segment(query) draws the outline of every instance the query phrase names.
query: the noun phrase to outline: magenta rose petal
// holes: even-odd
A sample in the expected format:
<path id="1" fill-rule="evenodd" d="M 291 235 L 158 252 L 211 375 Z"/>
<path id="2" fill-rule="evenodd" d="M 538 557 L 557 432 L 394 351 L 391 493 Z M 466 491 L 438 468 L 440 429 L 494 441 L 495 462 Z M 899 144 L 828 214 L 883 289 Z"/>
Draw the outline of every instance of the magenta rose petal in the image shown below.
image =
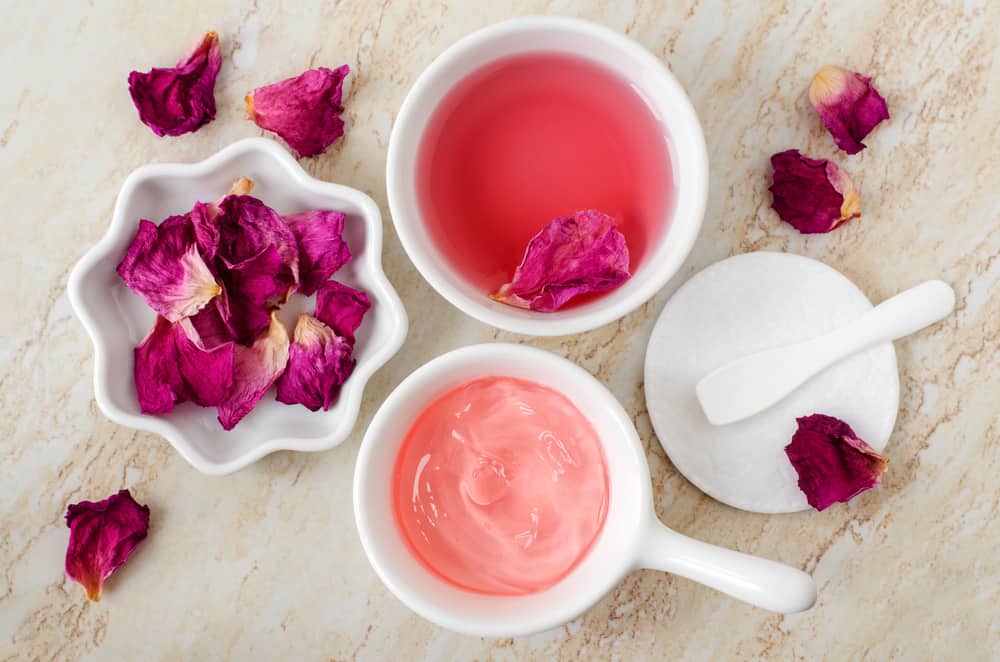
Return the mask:
<path id="1" fill-rule="evenodd" d="M 272 313 L 269 328 L 249 346 L 237 345 L 235 349 L 233 387 L 226 400 L 217 406 L 218 418 L 224 429 L 230 430 L 252 410 L 286 368 L 289 354 L 289 337 L 283 325 Z"/>
<path id="2" fill-rule="evenodd" d="M 236 339 L 222 315 L 219 304 L 224 300 L 224 293 L 214 301 L 212 305 L 208 306 L 197 314 L 187 319 L 190 323 L 206 348 L 211 349 L 235 340 Z"/>
<path id="3" fill-rule="evenodd" d="M 774 154 L 771 158 L 773 172 L 770 190 L 773 197 L 771 206 L 783 221 L 787 222 L 804 234 L 829 232 L 850 220 L 861 216 L 861 200 L 860 193 L 846 173 L 832 162 L 824 159 L 812 159 L 793 149 Z"/>
<path id="4" fill-rule="evenodd" d="M 340 116 L 344 110 L 341 104 L 343 82 L 349 72 L 348 64 L 333 70 L 322 67 L 306 71 L 298 76 L 253 90 L 245 99 L 248 114 L 257 125 L 280 136 L 299 158 L 313 156 L 321 153 L 334 141 L 344 133 L 344 123 Z"/>
<path id="5" fill-rule="evenodd" d="M 516 307 L 546 312 L 556 311 L 573 297 L 585 293 L 602 291 L 619 286 L 629 278 L 629 253 L 624 236 L 617 230 L 614 218 L 595 210 L 582 210 L 569 217 L 560 217 L 553 220 L 530 240 L 521 263 L 516 269 L 512 280 L 490 296 L 495 300 Z"/>
<path id="6" fill-rule="evenodd" d="M 339 336 L 344 338 L 353 346 L 355 333 L 360 326 L 366 313 L 371 307 L 371 303 L 366 293 L 333 280 L 329 280 L 322 284 L 317 293 L 316 300 L 315 317 L 324 324 L 329 327 Z"/>
<path id="7" fill-rule="evenodd" d="M 229 195 L 220 202 L 217 220 L 220 237 L 219 255 L 230 264 L 236 264 L 255 257 L 268 247 L 276 247 L 283 265 L 278 278 L 284 285 L 281 296 L 286 296 L 297 288 L 299 280 L 298 245 L 294 234 L 275 211 L 258 199 L 248 195 Z"/>
<path id="8" fill-rule="evenodd" d="M 176 339 L 178 365 L 184 381 L 188 399 L 198 405 L 209 407 L 218 405 L 226 399 L 233 385 L 235 345 L 232 341 L 220 343 L 208 348 L 189 319 L 185 319 L 176 325 L 175 335 Z"/>
<path id="9" fill-rule="evenodd" d="M 221 288 L 199 252 L 190 221 L 187 216 L 174 216 L 165 220 L 158 226 L 147 220 L 141 220 L 137 232 L 124 257 L 116 270 L 127 286 L 143 298 L 152 309 L 172 322 L 196 313 L 221 292 Z"/>
<path id="10" fill-rule="evenodd" d="M 846 502 L 858 494 L 879 484 L 881 476 L 887 471 L 888 459 L 880 455 L 865 442 L 859 438 L 847 423 L 833 417 L 820 414 L 797 418 L 798 428 L 785 452 L 798 475 L 798 484 L 811 506 L 820 511 L 837 502 Z"/>
<path id="11" fill-rule="evenodd" d="M 89 599 L 95 601 L 100 600 L 103 585 L 105 580 L 126 561 L 138 545 L 147 536 L 150 512 L 147 506 L 138 504 L 127 490 L 122 490 L 102 501 L 96 502 L 84 501 L 68 506 L 65 518 L 70 531 L 65 561 L 65 571 L 70 578 L 83 586 Z"/>
<path id="12" fill-rule="evenodd" d="M 288 282 L 281 280 L 283 261 L 276 247 L 266 246 L 256 255 L 237 264 L 230 264 L 224 260 L 225 269 L 222 275 L 225 290 L 218 300 L 218 309 L 233 338 L 244 344 L 248 344 L 260 335 L 270 324 L 270 308 L 268 301 L 284 292 Z"/>
<path id="13" fill-rule="evenodd" d="M 861 141 L 873 130 L 876 125 L 890 117 L 885 100 L 872 85 L 870 77 L 835 66 L 827 66 L 820 70 L 812 80 L 809 90 L 809 99 L 838 146 L 849 154 L 858 153 L 866 147 Z"/>
<path id="14" fill-rule="evenodd" d="M 172 323 L 162 317 L 158 316 L 152 330 L 134 351 L 134 380 L 141 413 L 158 414 L 172 411 L 175 404 L 186 400 L 186 393 L 176 356 L 176 342 Z"/>
<path id="15" fill-rule="evenodd" d="M 215 406 L 224 400 L 232 386 L 234 354 L 233 342 L 222 342 L 210 348 L 203 342 L 195 326 L 187 319 L 174 324 L 159 316 L 151 332 L 134 351 L 134 379 L 141 412 L 157 414 L 171 411 L 176 404 L 190 400 L 202 406 Z"/>
<path id="16" fill-rule="evenodd" d="M 141 119 L 157 136 L 175 136 L 194 131 L 215 118 L 216 112 L 214 93 L 215 82 L 222 63 L 222 59 L 217 34 L 209 31 L 191 52 L 186 55 L 173 68 L 155 68 L 145 73 L 131 71 L 128 81 L 130 94 Z"/>
<path id="17" fill-rule="evenodd" d="M 283 216 L 285 223 L 290 227 L 296 238 L 299 250 L 300 291 L 307 296 L 311 295 L 341 267 L 351 259 L 351 253 L 342 236 L 346 214 L 334 211 L 315 210 Z"/>
<path id="18" fill-rule="evenodd" d="M 298 319 L 289 351 L 288 367 L 277 382 L 277 400 L 287 404 L 300 404 L 313 411 L 320 409 L 328 410 L 336 401 L 342 385 L 351 374 L 355 366 L 351 343 L 314 317 L 303 313 Z"/>

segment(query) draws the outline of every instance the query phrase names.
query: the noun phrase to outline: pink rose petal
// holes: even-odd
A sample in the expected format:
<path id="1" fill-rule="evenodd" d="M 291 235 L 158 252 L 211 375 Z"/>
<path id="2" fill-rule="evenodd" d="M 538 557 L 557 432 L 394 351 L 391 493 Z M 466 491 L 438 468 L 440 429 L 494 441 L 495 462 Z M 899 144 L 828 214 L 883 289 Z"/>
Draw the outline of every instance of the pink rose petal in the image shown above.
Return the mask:
<path id="1" fill-rule="evenodd" d="M 142 297 L 152 309 L 172 322 L 195 314 L 222 291 L 200 253 L 190 219 L 186 216 L 174 216 L 165 220 L 158 226 L 147 220 L 141 220 L 135 237 L 129 247 L 124 258 L 117 268 L 117 272 L 129 288 Z"/>
<path id="2" fill-rule="evenodd" d="M 284 221 L 292 230 L 298 242 L 300 283 L 299 290 L 305 295 L 311 295 L 341 267 L 351 259 L 351 253 L 342 236 L 346 214 L 334 211 L 315 210 L 283 216 Z"/>
<path id="3" fill-rule="evenodd" d="M 65 518 L 70 531 L 65 561 L 66 574 L 84 587 L 88 598 L 93 601 L 100 600 L 104 581 L 125 562 L 148 532 L 150 510 L 147 506 L 138 504 L 127 490 L 122 490 L 102 501 L 96 502 L 84 501 L 68 506 Z"/>
<path id="4" fill-rule="evenodd" d="M 350 287 L 336 281 L 331 280 L 324 282 L 317 292 L 316 301 L 315 317 L 324 324 L 329 327 L 339 336 L 344 338 L 353 345 L 355 338 L 355 333 L 360 326 L 366 313 L 371 307 L 371 303 L 367 295 L 362 291 Z"/>
<path id="5" fill-rule="evenodd" d="M 556 311 L 573 297 L 583 293 L 603 291 L 619 286 L 629 278 L 629 252 L 624 237 L 617 229 L 613 218 L 595 210 L 582 210 L 569 217 L 557 217 L 530 240 L 521 263 L 516 269 L 512 281 L 502 286 L 491 298 L 515 307 L 547 312 Z"/>
<path id="6" fill-rule="evenodd" d="M 289 352 L 288 367 L 277 383 L 277 400 L 287 404 L 301 404 L 314 412 L 321 408 L 328 410 L 336 402 L 341 386 L 351 374 L 356 363 L 352 356 L 352 344 L 339 336 L 330 328 L 310 315 L 301 314 L 294 330 L 294 337 Z"/>
<path id="7" fill-rule="evenodd" d="M 789 150 L 772 155 L 773 182 L 770 188 L 773 197 L 772 206 L 782 220 L 786 221 L 802 233 L 826 233 L 861 215 L 861 200 L 859 192 L 845 172 L 832 162 L 824 159 L 812 159 L 802 155 L 798 150 Z"/>
<path id="8" fill-rule="evenodd" d="M 322 67 L 306 71 L 298 76 L 256 89 L 245 99 L 249 116 L 259 126 L 280 136 L 299 158 L 312 156 L 322 153 L 330 144 L 344 133 L 344 123 L 340 116 L 344 110 L 341 104 L 343 82 L 349 72 L 348 65 L 343 65 L 334 70 Z"/>
<path id="9" fill-rule="evenodd" d="M 811 506 L 820 511 L 837 502 L 846 502 L 858 494 L 879 484 L 881 475 L 887 470 L 888 459 L 880 455 L 865 442 L 858 438 L 848 424 L 836 418 L 820 414 L 797 418 L 798 428 L 785 452 L 799 477 L 798 484 Z"/>
<path id="10" fill-rule="evenodd" d="M 172 68 L 155 68 L 145 73 L 131 71 L 128 81 L 130 93 L 141 120 L 158 136 L 176 136 L 193 131 L 214 119 L 216 114 L 214 87 L 222 62 L 218 38 L 216 32 L 208 32 L 195 48 Z"/>
<path id="11" fill-rule="evenodd" d="M 217 300 L 217 307 L 232 337 L 242 344 L 248 344 L 260 335 L 270 324 L 270 311 L 269 300 L 282 295 L 287 290 L 287 282 L 281 278 L 283 266 L 282 258 L 275 246 L 266 246 L 256 255 L 236 264 L 231 264 L 222 259 L 225 268 L 222 274 L 224 293 Z"/>
<path id="12" fill-rule="evenodd" d="M 158 317 L 151 332 L 134 351 L 134 379 L 141 412 L 156 414 L 170 412 L 177 403 L 190 400 L 202 406 L 215 406 L 227 397 L 233 382 L 234 346 L 232 342 L 225 342 L 208 348 L 191 322 L 186 319 L 174 325 L 162 317 Z"/>
<path id="13" fill-rule="evenodd" d="M 277 249 L 282 261 L 282 269 L 278 279 L 284 284 L 284 297 L 296 288 L 299 280 L 298 257 L 298 245 L 294 234 L 275 211 L 256 198 L 246 195 L 229 195 L 221 201 L 217 220 L 220 237 L 219 255 L 230 264 L 234 265 L 258 256 L 265 248 L 272 246 Z"/>
<path id="14" fill-rule="evenodd" d="M 866 147 L 862 141 L 878 123 L 890 118 L 885 100 L 871 84 L 871 78 L 836 66 L 827 66 L 820 70 L 812 80 L 809 91 L 810 101 L 838 146 L 849 154 L 855 154 Z"/>
<path id="15" fill-rule="evenodd" d="M 236 345 L 235 352 L 233 386 L 227 399 L 217 407 L 219 421 L 225 430 L 230 430 L 252 410 L 286 368 L 289 354 L 289 340 L 287 332 L 281 322 L 272 313 L 269 328 L 249 346 Z"/>

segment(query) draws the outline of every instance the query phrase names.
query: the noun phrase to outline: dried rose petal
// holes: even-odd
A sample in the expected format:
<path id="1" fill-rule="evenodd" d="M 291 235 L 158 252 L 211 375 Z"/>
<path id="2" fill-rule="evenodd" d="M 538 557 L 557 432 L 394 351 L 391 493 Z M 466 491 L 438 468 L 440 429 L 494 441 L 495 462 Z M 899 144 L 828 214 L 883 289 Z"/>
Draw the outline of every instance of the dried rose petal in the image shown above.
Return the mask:
<path id="1" fill-rule="evenodd" d="M 210 266 L 217 254 L 220 241 L 220 232 L 218 222 L 218 217 L 221 212 L 220 205 L 225 198 L 233 195 L 244 196 L 250 193 L 254 185 L 252 180 L 242 176 L 234 182 L 228 194 L 222 198 L 212 203 L 197 202 L 189 215 L 191 220 L 194 233 L 201 255 Z"/>
<path id="2" fill-rule="evenodd" d="M 351 374 L 356 363 L 352 356 L 352 344 L 339 336 L 330 328 L 309 314 L 302 314 L 298 319 L 294 332 L 294 337 L 289 352 L 288 367 L 277 383 L 277 400 L 287 404 L 301 404 L 314 412 L 320 408 L 327 410 L 336 402 L 341 386 Z"/>
<path id="3" fill-rule="evenodd" d="M 826 66 L 815 75 L 809 89 L 809 99 L 838 146 L 849 154 L 855 154 L 866 147 L 861 141 L 876 125 L 890 117 L 885 100 L 871 84 L 871 78 L 836 66 Z"/>
<path id="4" fill-rule="evenodd" d="M 195 315 L 187 319 L 198 335 L 205 348 L 211 349 L 236 340 L 220 311 L 220 304 L 225 298 L 224 294 L 213 301 L 214 305 L 210 305 Z"/>
<path id="5" fill-rule="evenodd" d="M 350 287 L 336 281 L 331 280 L 324 282 L 317 292 L 316 301 L 315 317 L 353 345 L 355 339 L 354 334 L 361 324 L 364 316 L 371 307 L 371 303 L 367 295 L 362 291 Z"/>
<path id="6" fill-rule="evenodd" d="M 145 73 L 132 71 L 128 79 L 130 94 L 139 114 L 140 120 L 159 136 L 177 136 L 197 129 L 215 118 L 216 110 L 214 94 L 215 81 L 223 62 L 216 32 L 208 32 L 191 52 L 184 57 L 172 68 L 154 68 Z"/>
<path id="7" fill-rule="evenodd" d="M 141 412 L 159 414 L 171 411 L 175 404 L 189 400 L 203 406 L 215 406 L 227 397 L 233 382 L 234 346 L 232 342 L 224 342 L 208 348 L 189 319 L 173 324 L 162 317 L 157 317 L 153 329 L 134 351 L 134 379 Z"/>
<path id="8" fill-rule="evenodd" d="M 342 236 L 346 214 L 334 211 L 313 210 L 282 217 L 295 235 L 299 250 L 299 259 L 300 291 L 307 296 L 311 295 L 341 267 L 351 259 L 351 254 L 347 245 Z"/>
<path id="9" fill-rule="evenodd" d="M 820 511 L 837 502 L 846 502 L 858 494 L 879 484 L 881 475 L 887 470 L 888 459 L 880 455 L 865 442 L 858 438 L 848 424 L 836 418 L 820 414 L 797 418 L 798 428 L 785 452 L 798 475 L 798 484 L 811 506 Z"/>
<path id="10" fill-rule="evenodd" d="M 298 245 L 294 234 L 275 211 L 258 199 L 247 195 L 229 195 L 221 201 L 217 220 L 220 236 L 219 255 L 230 264 L 235 265 L 255 257 L 268 247 L 276 247 L 283 265 L 278 278 L 284 286 L 282 291 L 285 296 L 297 287 L 299 279 L 298 256 Z"/>
<path id="11" fill-rule="evenodd" d="M 556 311 L 573 297 L 579 294 L 602 291 L 619 286 L 629 278 L 629 253 L 624 236 L 617 230 L 614 218 L 595 210 L 582 210 L 569 217 L 557 217 L 530 240 L 521 263 L 516 269 L 512 281 L 502 286 L 491 298 L 515 307 L 547 312 Z"/>
<path id="12" fill-rule="evenodd" d="M 102 501 L 96 502 L 84 501 L 68 506 L 65 518 L 70 531 L 65 561 L 66 574 L 84 587 L 88 598 L 94 601 L 100 600 L 103 583 L 117 568 L 124 564 L 136 547 L 147 535 L 150 512 L 148 506 L 137 504 L 128 490 L 124 489 Z"/>
<path id="13" fill-rule="evenodd" d="M 322 67 L 306 71 L 298 76 L 253 90 L 245 99 L 249 117 L 261 128 L 275 133 L 283 139 L 299 158 L 312 156 L 322 153 L 330 144 L 344 133 L 344 123 L 340 116 L 344 109 L 341 104 L 343 82 L 349 72 L 349 65 L 343 65 L 334 70 Z"/>
<path id="14" fill-rule="evenodd" d="M 272 312 L 269 328 L 248 347 L 239 344 L 235 348 L 233 387 L 227 399 L 217 407 L 219 421 L 225 430 L 230 430 L 253 409 L 286 368 L 289 354 L 289 338 L 284 326 Z"/>
<path id="15" fill-rule="evenodd" d="M 274 297 L 281 295 L 287 288 L 287 282 L 281 279 L 283 263 L 277 248 L 267 245 L 260 253 L 237 264 L 231 264 L 222 259 L 225 268 L 221 276 L 224 284 L 224 292 L 216 301 L 218 310 L 232 337 L 241 343 L 248 344 L 256 338 L 269 326 L 271 306 L 267 302 Z"/>
<path id="16" fill-rule="evenodd" d="M 860 193 L 846 173 L 832 162 L 824 159 L 812 159 L 804 156 L 797 150 L 789 150 L 772 155 L 773 181 L 770 190 L 773 196 L 772 206 L 782 220 L 786 221 L 802 233 L 826 233 L 861 215 L 861 202 Z"/>
<path id="17" fill-rule="evenodd" d="M 195 314 L 222 290 L 200 254 L 191 222 L 187 216 L 174 216 L 165 220 L 158 226 L 147 220 L 141 220 L 135 237 L 116 271 L 129 288 L 144 298 L 152 309 L 172 322 Z"/>

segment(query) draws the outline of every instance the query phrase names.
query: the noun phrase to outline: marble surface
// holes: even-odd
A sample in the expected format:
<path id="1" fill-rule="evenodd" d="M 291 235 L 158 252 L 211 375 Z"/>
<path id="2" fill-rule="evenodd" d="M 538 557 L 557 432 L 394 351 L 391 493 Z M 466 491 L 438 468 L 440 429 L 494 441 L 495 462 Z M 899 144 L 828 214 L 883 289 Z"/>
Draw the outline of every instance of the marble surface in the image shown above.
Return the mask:
<path id="1" fill-rule="evenodd" d="M 566 659 L 580 657 L 636 659 L 987 659 L 1000 657 L 1000 461 L 1000 112 L 1000 4 L 988 1 L 689 2 L 382 2 L 272 3 L 183 0 L 168 3 L 40 2 L 6 4 L 0 27 L 0 177 L 5 214 L 0 253 L 7 311 L 0 325 L 0 659 Z M 149 161 L 197 161 L 236 139 L 260 133 L 243 115 L 242 96 L 252 88 L 316 65 L 352 66 L 347 137 L 324 156 L 302 162 L 313 175 L 368 191 L 386 214 L 385 265 L 412 315 L 410 336 L 402 352 L 371 380 L 356 433 L 334 451 L 314 455 L 278 453 L 229 478 L 207 478 L 190 467 L 162 439 L 113 425 L 97 411 L 93 398 L 91 345 L 66 302 L 65 285 L 72 263 L 105 232 L 120 183 L 129 171 Z M 627 33 L 669 64 L 690 94 L 704 124 L 711 162 L 711 191 L 703 233 L 681 273 L 653 300 L 621 321 L 576 337 L 540 341 L 499 333 L 460 315 L 422 281 L 402 251 L 388 219 L 383 178 L 387 141 L 395 112 L 418 72 L 454 40 L 488 23 L 528 12 L 583 16 Z M 588 613 L 562 628 L 519 640 L 486 640 L 444 632 L 409 612 L 384 588 L 368 566 L 355 532 L 350 503 L 352 465 L 365 424 L 392 387 L 417 366 L 456 345 L 499 339 L 526 342 L 571 358 L 608 384 L 630 412 L 647 448 L 659 515 L 688 535 L 784 561 L 815 574 L 820 601 L 809 613 L 787 618 L 746 606 L 688 581 L 651 571 L 632 574 Z M 782 250 L 816 257 L 842 270 L 876 301 L 932 276 L 955 286 L 959 309 L 947 321 L 897 343 L 903 393 L 898 423 L 887 450 L 892 463 L 881 487 L 824 512 L 767 517 L 733 510 L 699 493 L 668 462 L 652 433 L 642 397 L 642 352 L 657 312 L 683 279 L 722 257 L 755 249 Z M 125 87 L 128 70 L 172 63 L 204 29 L 220 31 L 225 59 L 217 87 L 218 119 L 193 135 L 160 140 L 137 121 Z M 63 574 L 66 504 L 108 495 L 125 486 L 153 509 L 151 535 L 94 605 Z M 864 217 L 827 236 L 801 237 L 769 210 L 767 157 L 788 147 L 839 160 L 863 188 Z M 836 152 L 808 105 L 805 90 L 812 73 L 828 62 L 874 74 L 894 116 L 855 158 Z"/>

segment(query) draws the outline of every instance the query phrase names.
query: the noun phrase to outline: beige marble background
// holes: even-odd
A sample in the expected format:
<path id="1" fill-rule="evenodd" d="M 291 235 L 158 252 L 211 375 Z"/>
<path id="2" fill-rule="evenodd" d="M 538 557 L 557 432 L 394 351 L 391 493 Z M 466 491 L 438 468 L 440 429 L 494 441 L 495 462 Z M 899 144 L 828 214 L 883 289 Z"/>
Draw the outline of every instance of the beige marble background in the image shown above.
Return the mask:
<path id="1" fill-rule="evenodd" d="M 3 210 L 0 271 L 6 306 L 0 328 L 0 659 L 574 659 L 1000 659 L 1000 460 L 1000 2 L 970 1 L 605 2 L 587 1 L 281 3 L 184 0 L 166 3 L 5 2 L 0 23 L 0 187 Z M 129 171 L 147 162 L 199 160 L 234 140 L 260 133 L 243 115 L 242 96 L 250 89 L 314 66 L 346 63 L 353 68 L 347 137 L 324 156 L 302 162 L 313 175 L 363 189 L 379 203 L 386 218 L 385 265 L 411 313 L 411 334 L 402 352 L 371 381 L 356 434 L 334 451 L 314 455 L 278 453 L 229 478 L 207 478 L 194 471 L 161 439 L 110 424 L 96 409 L 92 388 L 92 347 L 69 307 L 64 289 L 71 264 L 106 231 L 119 185 Z M 680 275 L 651 302 L 619 322 L 577 337 L 544 341 L 508 336 L 465 318 L 424 284 L 402 251 L 389 222 L 383 179 L 387 141 L 396 110 L 417 73 L 452 42 L 480 26 L 528 12 L 582 16 L 627 33 L 669 64 L 691 95 L 704 124 L 711 159 L 711 192 L 703 233 Z M 525 639 L 489 640 L 448 634 L 411 613 L 383 587 L 368 566 L 354 529 L 350 501 L 352 467 L 364 425 L 391 388 L 419 364 L 454 346 L 497 339 L 527 342 L 569 357 L 607 382 L 631 413 L 648 449 L 659 513 L 668 524 L 695 537 L 788 562 L 814 573 L 820 588 L 818 605 L 806 614 L 785 618 L 743 605 L 685 580 L 654 572 L 634 573 L 587 614 L 562 628 Z M 725 256 L 756 249 L 784 250 L 816 257 L 844 271 L 875 301 L 932 276 L 950 281 L 961 299 L 954 317 L 897 344 L 902 382 L 900 419 L 888 449 L 892 462 L 883 486 L 823 513 L 765 517 L 728 508 L 701 494 L 675 471 L 654 438 L 642 399 L 641 359 L 652 323 L 667 297 L 688 275 Z M 225 62 L 217 85 L 218 119 L 195 134 L 160 140 L 138 122 L 125 87 L 129 69 L 171 64 L 207 28 L 221 33 Z M 63 574 L 66 503 L 106 496 L 125 486 L 153 509 L 150 537 L 92 605 Z M 801 237 L 769 210 L 767 157 L 792 146 L 815 156 L 836 156 L 864 190 L 864 217 L 828 236 Z M 873 74 L 894 115 L 856 158 L 837 152 L 808 106 L 804 91 L 813 72 L 830 62 Z"/>

